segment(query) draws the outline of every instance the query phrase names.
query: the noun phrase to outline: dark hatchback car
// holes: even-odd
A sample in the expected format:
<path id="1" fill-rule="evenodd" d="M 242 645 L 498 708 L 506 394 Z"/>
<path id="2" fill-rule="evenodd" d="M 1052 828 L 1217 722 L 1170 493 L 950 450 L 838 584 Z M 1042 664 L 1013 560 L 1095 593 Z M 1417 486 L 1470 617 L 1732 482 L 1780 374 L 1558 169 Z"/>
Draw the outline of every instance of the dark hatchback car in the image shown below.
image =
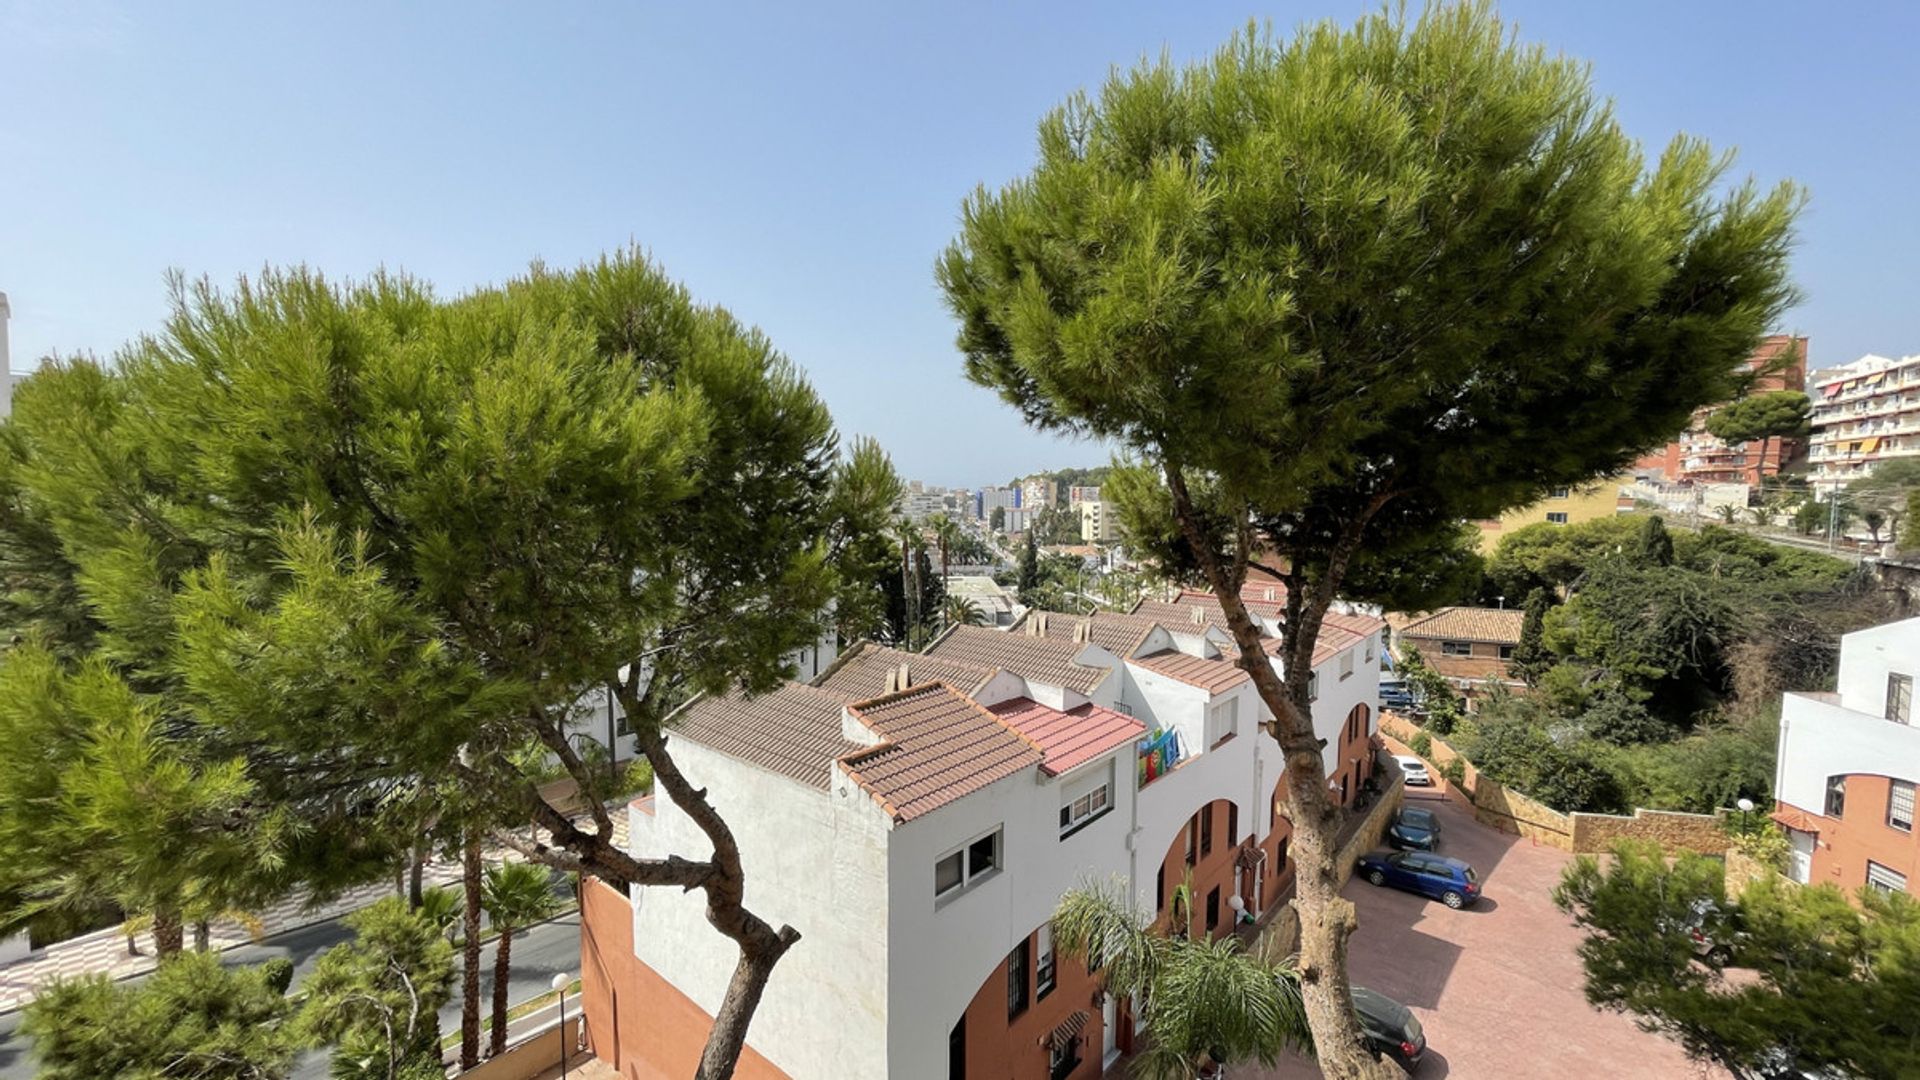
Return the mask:
<path id="1" fill-rule="evenodd" d="M 1356 872 L 1375 886 L 1391 886 L 1440 900 L 1450 908 L 1459 909 L 1477 902 L 1482 896 L 1477 876 L 1471 867 L 1462 860 L 1425 852 L 1373 852 L 1357 861 Z"/>
<path id="2" fill-rule="evenodd" d="M 1391 1059 L 1411 1074 L 1424 1056 L 1427 1046 L 1423 1030 L 1417 1018 L 1402 1004 L 1377 992 L 1356 985 L 1351 991 L 1353 1003 L 1366 1039 L 1367 1048 L 1376 1055 Z"/>
<path id="3" fill-rule="evenodd" d="M 1441 824 L 1436 814 L 1430 809 L 1404 806 L 1397 812 L 1385 835 L 1389 845 L 1397 849 L 1431 851 L 1438 848 L 1441 834 Z"/>

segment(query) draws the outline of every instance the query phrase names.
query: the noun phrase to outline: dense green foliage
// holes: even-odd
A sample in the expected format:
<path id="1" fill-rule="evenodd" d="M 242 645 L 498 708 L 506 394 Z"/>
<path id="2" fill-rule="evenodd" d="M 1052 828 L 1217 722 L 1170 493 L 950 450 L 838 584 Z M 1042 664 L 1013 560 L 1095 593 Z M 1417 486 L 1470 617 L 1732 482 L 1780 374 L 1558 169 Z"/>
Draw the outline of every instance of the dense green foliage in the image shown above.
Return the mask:
<path id="1" fill-rule="evenodd" d="M 1770 798 L 1778 696 L 1783 690 L 1825 688 L 1833 677 L 1839 635 L 1890 618 L 1883 600 L 1847 563 L 1716 526 L 1670 533 L 1659 517 L 1620 516 L 1571 526 L 1533 525 L 1505 537 L 1489 563 L 1489 589 L 1529 589 L 1528 627 L 1539 613 L 1539 651 L 1516 649 L 1517 670 L 1533 685 L 1529 696 L 1492 695 L 1454 741 L 1485 773 L 1563 810 L 1622 811 L 1638 806 L 1708 812 L 1745 797 L 1764 803 Z"/>
<path id="2" fill-rule="evenodd" d="M 1301 1003 L 1298 971 L 1289 959 L 1275 962 L 1245 952 L 1235 934 L 1227 933 L 1215 938 L 1159 933 L 1143 925 L 1116 889 L 1078 888 L 1064 894 L 1053 917 L 1052 930 L 1059 955 L 1091 963 L 1094 957 L 1105 973 L 1108 992 L 1132 995 L 1150 1038 L 1135 1057 L 1130 1071 L 1144 1080 L 1191 1080 L 1219 1063 L 1258 1061 L 1271 1065 L 1284 1050 L 1309 1050 L 1313 1044 Z"/>
<path id="3" fill-rule="evenodd" d="M 1716 1063 L 1742 1079 L 1783 1074 L 1787 1066 L 1812 1072 L 1831 1068 L 1856 1077 L 1920 1076 L 1920 963 L 1920 906 L 1910 896 L 1862 889 L 1857 907 L 1832 886 L 1796 887 L 1771 878 L 1753 884 L 1734 902 L 1725 897 L 1722 865 L 1701 855 L 1683 854 L 1670 863 L 1658 848 L 1623 845 L 1605 866 L 1591 857 L 1578 858 L 1554 893 L 1556 901 L 1589 934 L 1580 947 L 1590 1003 L 1629 1013 L 1646 1026 L 1676 1039 L 1695 1059 Z M 1697 924 L 1715 950 L 1709 957 L 1698 956 L 1688 930 Z"/>
<path id="4" fill-rule="evenodd" d="M 1706 425 L 1709 432 L 1724 442 L 1737 446 L 1753 441 L 1763 441 L 1763 461 L 1766 451 L 1764 442 L 1777 438 L 1803 438 L 1811 433 L 1812 402 L 1803 391 L 1781 390 L 1739 398 L 1710 415 Z"/>
<path id="5" fill-rule="evenodd" d="M 451 996 L 454 978 L 454 948 L 433 921 L 409 910 L 399 897 L 389 897 L 346 918 L 356 937 L 323 953 L 303 984 L 300 1026 L 313 1041 L 336 1044 L 333 1072 L 334 1080 L 426 1080 L 443 1076 L 437 1011 Z"/>
<path id="6" fill-rule="evenodd" d="M 149 977 L 137 983 L 116 983 L 101 975 L 50 984 L 26 1008 L 21 1033 L 31 1039 L 40 1080 L 276 1080 L 286 1077 L 302 1044 L 290 1020 L 291 1009 L 286 995 L 293 965 L 283 959 L 252 967 L 224 967 L 215 954 L 185 953 L 167 960 Z"/>
<path id="7" fill-rule="evenodd" d="M 498 1055 L 506 1049 L 509 980 L 511 969 L 511 950 L 514 933 L 555 916 L 566 905 L 555 892 L 553 874 L 548 868 L 522 862 L 512 862 L 487 868 L 484 903 L 490 926 L 497 931 L 490 1030 L 489 1055 Z"/>

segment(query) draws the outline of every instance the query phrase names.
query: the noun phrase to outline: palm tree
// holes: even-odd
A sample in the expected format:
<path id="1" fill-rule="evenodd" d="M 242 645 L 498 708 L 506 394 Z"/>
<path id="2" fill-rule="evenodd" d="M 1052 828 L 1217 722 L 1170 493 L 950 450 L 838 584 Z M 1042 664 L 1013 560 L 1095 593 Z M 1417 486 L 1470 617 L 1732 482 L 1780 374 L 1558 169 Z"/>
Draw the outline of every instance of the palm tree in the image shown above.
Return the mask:
<path id="1" fill-rule="evenodd" d="M 1147 1047 L 1136 1056 L 1134 1072 L 1145 1080 L 1184 1080 L 1215 1074 L 1224 1063 L 1253 1059 L 1272 1066 L 1284 1050 L 1311 1050 L 1311 1037 L 1299 989 L 1299 973 L 1291 959 L 1271 960 L 1246 953 L 1232 933 L 1216 939 L 1169 938 L 1153 933 L 1123 898 L 1123 888 L 1081 887 L 1064 895 L 1051 922 L 1055 944 L 1065 955 L 1096 958 L 1105 971 L 1107 992 L 1132 996 L 1150 1039 Z"/>
<path id="2" fill-rule="evenodd" d="M 504 1052 L 506 1045 L 511 942 L 514 931 L 551 918 L 562 906 L 554 891 L 551 874 L 546 868 L 524 863 L 510 863 L 489 868 L 486 874 L 486 908 L 491 924 L 497 931 L 489 1056 L 496 1056 Z"/>
<path id="3" fill-rule="evenodd" d="M 420 917 L 438 929 L 447 940 L 452 941 L 452 930 L 457 920 L 461 917 L 462 903 L 461 895 L 441 885 L 422 890 L 420 901 L 415 910 Z"/>
<path id="4" fill-rule="evenodd" d="M 981 626 L 986 624 L 986 616 L 979 604 L 973 599 L 962 596 L 949 595 L 944 598 L 942 605 L 942 617 L 947 625 Z"/>

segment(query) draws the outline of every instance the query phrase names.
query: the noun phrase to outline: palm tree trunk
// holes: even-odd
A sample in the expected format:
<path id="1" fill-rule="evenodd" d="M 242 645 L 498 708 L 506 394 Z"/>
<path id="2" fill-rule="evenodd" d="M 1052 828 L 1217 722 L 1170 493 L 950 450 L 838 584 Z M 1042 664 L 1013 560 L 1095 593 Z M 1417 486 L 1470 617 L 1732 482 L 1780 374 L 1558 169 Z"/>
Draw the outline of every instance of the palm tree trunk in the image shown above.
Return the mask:
<path id="1" fill-rule="evenodd" d="M 465 905 L 463 916 L 463 934 L 462 1026 L 460 1064 L 463 1071 L 475 1068 L 479 1062 L 480 1036 L 480 995 L 482 883 L 483 870 L 478 832 L 469 830 L 463 845 L 463 881 Z"/>
<path id="2" fill-rule="evenodd" d="M 491 1034 L 489 1050 L 489 1057 L 498 1056 L 506 1050 L 507 1016 L 509 1008 L 509 997 L 510 951 L 512 926 L 500 925 L 497 939 L 492 996 Z"/>
<path id="3" fill-rule="evenodd" d="M 184 948 L 184 928 L 180 912 L 163 906 L 153 912 L 152 934 L 154 939 L 156 956 L 163 959 L 181 953 Z"/>
<path id="4" fill-rule="evenodd" d="M 424 867 L 426 860 L 426 854 L 420 845 L 416 844 L 412 852 L 408 893 L 410 907 L 416 911 L 423 905 L 423 885 Z"/>
<path id="5" fill-rule="evenodd" d="M 194 947 L 196 952 L 206 953 L 210 946 L 210 922 L 203 918 L 194 923 Z"/>

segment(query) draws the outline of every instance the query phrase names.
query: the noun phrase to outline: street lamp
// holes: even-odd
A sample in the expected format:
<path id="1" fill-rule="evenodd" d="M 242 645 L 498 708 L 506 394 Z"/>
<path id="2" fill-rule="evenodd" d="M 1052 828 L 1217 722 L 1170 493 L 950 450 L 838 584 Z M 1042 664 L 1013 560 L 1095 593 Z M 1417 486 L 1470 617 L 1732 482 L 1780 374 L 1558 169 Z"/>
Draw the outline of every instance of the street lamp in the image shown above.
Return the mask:
<path id="1" fill-rule="evenodd" d="M 559 999 L 559 1029 L 560 1061 L 562 1069 L 561 1078 L 565 1080 L 568 1073 L 568 1051 L 565 1006 L 565 993 L 572 980 L 568 973 L 562 972 L 553 976 L 551 983 L 553 990 L 557 992 Z"/>
<path id="2" fill-rule="evenodd" d="M 1753 831 L 1753 824 L 1751 816 L 1756 807 L 1753 801 L 1745 797 L 1740 797 L 1734 805 L 1740 814 L 1740 833 L 1750 835 Z"/>

